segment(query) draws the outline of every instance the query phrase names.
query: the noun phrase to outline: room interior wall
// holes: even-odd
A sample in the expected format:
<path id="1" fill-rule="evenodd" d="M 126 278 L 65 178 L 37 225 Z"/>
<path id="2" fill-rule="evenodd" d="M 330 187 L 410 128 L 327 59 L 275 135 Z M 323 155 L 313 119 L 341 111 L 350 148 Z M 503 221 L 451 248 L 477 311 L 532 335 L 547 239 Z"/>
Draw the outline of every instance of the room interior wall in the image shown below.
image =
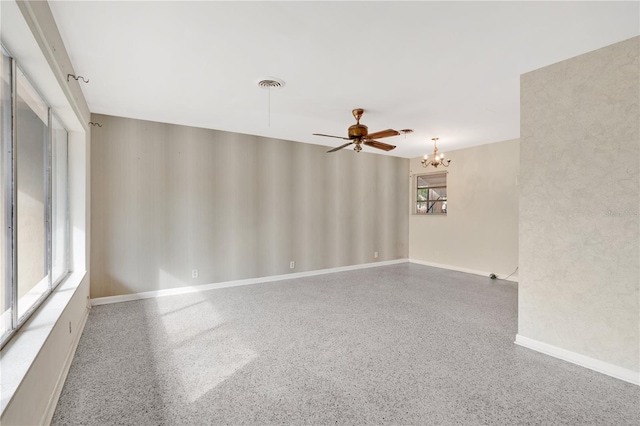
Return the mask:
<path id="1" fill-rule="evenodd" d="M 640 369 L 640 237 L 639 230 L 640 182 L 640 85 L 639 62 L 640 38 L 637 37 L 521 75 L 520 241 L 519 336 L 559 348 L 637 373 Z"/>
<path id="2" fill-rule="evenodd" d="M 127 294 L 315 270 L 380 261 L 406 258 L 408 254 L 407 176 L 409 159 L 348 150 L 327 154 L 327 147 L 205 129 L 94 114 L 92 120 L 103 125 L 92 130 L 92 298 Z M 191 277 L 193 269 L 198 269 L 198 278 Z M 295 269 L 290 269 L 290 261 L 295 261 Z"/>
<path id="3" fill-rule="evenodd" d="M 518 191 L 517 180 L 519 168 L 519 140 L 515 139 L 447 152 L 445 143 L 441 142 L 439 148 L 451 161 L 449 168 L 430 166 L 424 169 L 420 162 L 422 157 L 412 158 L 410 162 L 411 178 L 407 185 L 411 192 L 411 200 L 406 212 L 410 214 L 409 251 L 411 260 L 455 269 L 484 274 L 495 273 L 504 278 L 514 272 L 518 265 Z M 416 179 L 418 175 L 447 171 L 447 200 L 448 210 L 446 215 L 415 215 Z M 426 146 L 424 151 L 432 156 L 432 146 Z M 512 277 L 517 277 L 517 271 Z"/>

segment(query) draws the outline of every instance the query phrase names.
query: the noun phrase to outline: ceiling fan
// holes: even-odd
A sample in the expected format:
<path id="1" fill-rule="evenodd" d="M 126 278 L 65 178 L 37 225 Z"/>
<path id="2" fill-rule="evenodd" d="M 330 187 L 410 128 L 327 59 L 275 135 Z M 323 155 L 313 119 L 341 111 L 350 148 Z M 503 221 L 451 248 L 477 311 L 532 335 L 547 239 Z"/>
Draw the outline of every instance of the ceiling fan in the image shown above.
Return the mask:
<path id="1" fill-rule="evenodd" d="M 377 139 L 400 135 L 400 132 L 390 129 L 368 134 L 368 126 L 359 123 L 359 121 L 365 111 L 359 108 L 351 111 L 356 120 L 356 124 L 349 127 L 348 132 L 348 137 L 344 137 L 322 134 L 312 134 L 317 136 L 330 137 L 348 140 L 349 142 L 328 151 L 327 153 L 338 151 L 352 144 L 355 144 L 354 151 L 359 152 L 362 150 L 362 145 L 364 145 L 387 151 L 393 150 L 396 146 L 377 141 Z"/>

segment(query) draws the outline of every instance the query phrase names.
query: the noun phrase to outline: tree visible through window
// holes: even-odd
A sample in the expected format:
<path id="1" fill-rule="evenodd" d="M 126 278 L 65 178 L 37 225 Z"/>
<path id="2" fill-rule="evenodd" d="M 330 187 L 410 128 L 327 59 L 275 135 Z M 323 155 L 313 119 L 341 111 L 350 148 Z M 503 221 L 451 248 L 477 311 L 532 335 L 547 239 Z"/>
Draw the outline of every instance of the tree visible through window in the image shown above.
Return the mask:
<path id="1" fill-rule="evenodd" d="M 447 189 L 446 180 L 447 174 L 446 173 L 435 173 L 417 176 L 416 193 L 416 214 L 446 214 L 447 210 Z"/>

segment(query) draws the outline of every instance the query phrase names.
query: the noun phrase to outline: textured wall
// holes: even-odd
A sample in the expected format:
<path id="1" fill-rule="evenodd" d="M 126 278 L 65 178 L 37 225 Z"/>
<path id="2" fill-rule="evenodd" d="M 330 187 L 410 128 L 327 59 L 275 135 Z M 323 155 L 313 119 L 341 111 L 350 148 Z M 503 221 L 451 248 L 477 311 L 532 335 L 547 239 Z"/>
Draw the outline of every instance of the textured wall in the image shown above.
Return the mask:
<path id="1" fill-rule="evenodd" d="M 636 37 L 523 75 L 521 79 L 521 157 L 519 334 L 545 343 L 639 372 L 640 327 L 639 290 L 639 240 L 640 173 L 639 64 L 638 55 L 640 38 Z"/>
<path id="2" fill-rule="evenodd" d="M 325 147 L 225 132 L 100 115 L 92 117 L 104 127 L 92 129 L 92 227 L 91 296 L 98 297 L 305 271 L 408 257 L 407 173 L 409 160 L 346 150 L 328 155 Z M 199 269 L 199 278 L 191 278 L 191 269 Z M 289 269 L 290 260 L 297 262 L 294 270 Z M 380 253 L 374 260 L 374 250 Z"/>
<path id="3" fill-rule="evenodd" d="M 491 272 L 501 275 L 507 275 L 513 272 L 518 265 L 518 188 L 516 184 L 519 166 L 519 140 L 509 140 L 444 153 L 453 161 L 447 170 L 448 212 L 446 216 L 412 215 L 410 219 L 410 239 L 409 250 L 411 259 L 451 266 L 470 270 Z M 415 197 L 415 176 L 442 170 L 431 167 L 424 169 L 420 163 L 421 158 L 413 158 L 410 163 L 412 176 L 411 193 L 412 202 Z M 441 149 L 447 149 L 443 143 Z"/>

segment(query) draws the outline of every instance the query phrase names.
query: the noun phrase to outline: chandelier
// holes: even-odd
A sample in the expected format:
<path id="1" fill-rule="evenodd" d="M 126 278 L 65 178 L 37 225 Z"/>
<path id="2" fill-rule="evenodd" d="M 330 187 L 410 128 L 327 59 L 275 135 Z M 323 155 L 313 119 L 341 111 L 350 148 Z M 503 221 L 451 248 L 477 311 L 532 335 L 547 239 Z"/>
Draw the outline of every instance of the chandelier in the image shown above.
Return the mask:
<path id="1" fill-rule="evenodd" d="M 448 167 L 451 161 L 450 159 L 444 160 L 444 153 L 438 154 L 437 143 L 438 138 L 431 138 L 434 142 L 434 157 L 431 161 L 428 157 L 428 155 L 424 155 L 423 159 L 421 160 L 422 166 L 426 168 L 430 165 L 436 168 L 440 165 L 445 166 L 443 167 Z"/>

